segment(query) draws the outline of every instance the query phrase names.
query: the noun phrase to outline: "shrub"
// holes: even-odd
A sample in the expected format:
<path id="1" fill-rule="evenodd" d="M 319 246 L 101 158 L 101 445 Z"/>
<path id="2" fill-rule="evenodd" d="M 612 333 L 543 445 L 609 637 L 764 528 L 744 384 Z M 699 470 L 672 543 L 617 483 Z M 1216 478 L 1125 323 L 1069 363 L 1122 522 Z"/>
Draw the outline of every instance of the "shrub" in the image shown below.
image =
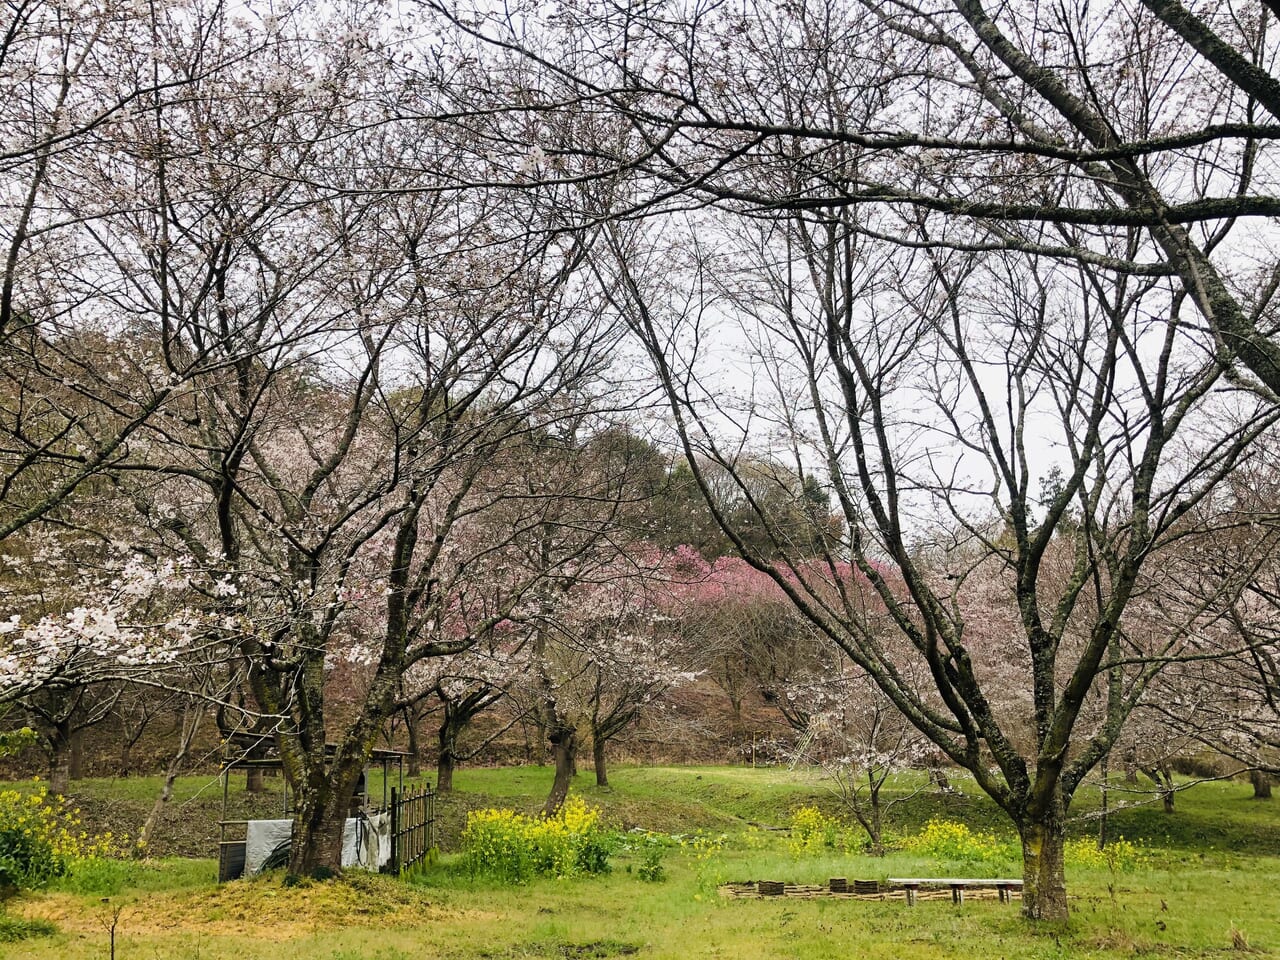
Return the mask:
<path id="1" fill-rule="evenodd" d="M 902 841 L 902 848 L 910 852 L 942 861 L 968 863 L 1005 863 L 1019 859 L 1014 844 L 998 839 L 993 833 L 973 831 L 964 823 L 940 819 L 930 819 L 919 833 Z"/>
<path id="2" fill-rule="evenodd" d="M 660 882 L 666 880 L 666 873 L 663 861 L 666 850 L 666 846 L 657 835 L 649 835 L 640 847 L 641 861 L 637 871 L 639 878 L 647 882 Z"/>
<path id="3" fill-rule="evenodd" d="M 601 824 L 599 811 L 586 805 L 580 798 L 570 797 L 554 817 L 528 817 L 510 810 L 489 809 L 469 812 L 462 837 L 467 867 L 473 875 L 486 875 L 510 882 L 522 882 L 539 875 L 563 877 L 607 871 L 612 838 Z"/>
<path id="4" fill-rule="evenodd" d="M 1146 853 L 1139 844 L 1121 837 L 1108 842 L 1105 848 L 1099 849 L 1095 840 L 1090 838 L 1067 839 L 1065 846 L 1065 861 L 1068 866 L 1117 871 L 1126 871 L 1135 869 L 1145 865 L 1148 859 Z"/>
<path id="5" fill-rule="evenodd" d="M 639 859 L 638 867 L 628 863 L 626 869 L 627 873 L 636 872 L 640 879 L 650 882 L 659 882 L 666 879 L 666 870 L 662 862 L 668 850 L 679 845 L 681 841 L 677 837 L 645 830 L 637 827 L 618 839 L 614 849 Z"/>
<path id="6" fill-rule="evenodd" d="M 794 811 L 791 818 L 789 847 L 794 854 L 817 853 L 840 848 L 843 840 L 843 831 L 839 821 L 822 813 L 817 807 L 805 806 Z"/>
<path id="7" fill-rule="evenodd" d="M 68 811 L 58 802 L 51 800 L 46 791 L 42 789 L 28 794 L 12 790 L 0 791 L 0 902 L 20 890 L 43 887 L 52 880 L 65 875 L 78 865 L 86 864 L 115 852 L 115 843 L 111 833 L 92 840 L 81 830 L 76 811 Z"/>

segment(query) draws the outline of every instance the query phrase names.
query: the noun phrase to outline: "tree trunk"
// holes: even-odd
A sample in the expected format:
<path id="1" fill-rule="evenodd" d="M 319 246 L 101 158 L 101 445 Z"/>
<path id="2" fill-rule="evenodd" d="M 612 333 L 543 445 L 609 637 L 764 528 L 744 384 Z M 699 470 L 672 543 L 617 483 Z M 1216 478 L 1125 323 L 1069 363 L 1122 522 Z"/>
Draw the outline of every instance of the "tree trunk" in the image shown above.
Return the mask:
<path id="1" fill-rule="evenodd" d="M 410 778 L 415 778 L 421 775 L 422 766 L 416 718 L 412 709 L 405 711 L 407 737 L 408 767 L 408 774 Z"/>
<path id="2" fill-rule="evenodd" d="M 728 697 L 731 707 L 731 715 L 730 738 L 733 744 L 738 745 L 745 739 L 745 726 L 742 714 L 742 699 L 729 693 Z M 750 760 L 754 763 L 754 752 Z"/>
<path id="3" fill-rule="evenodd" d="M 522 718 L 520 722 L 524 745 L 524 763 L 529 764 L 534 764 L 534 739 L 530 734 L 530 725 L 527 718 Z"/>
<path id="4" fill-rule="evenodd" d="M 324 800 L 318 803 L 314 798 L 300 803 L 294 814 L 288 871 L 292 875 L 322 878 L 341 872 L 342 837 L 350 801 L 338 801 L 336 792 L 326 790 Z"/>
<path id="5" fill-rule="evenodd" d="M 139 834 L 138 851 L 140 855 L 144 853 L 149 849 L 156 826 L 165 807 L 171 798 L 180 765 L 174 762 L 168 769 L 161 789 L 145 822 Z"/>
<path id="6" fill-rule="evenodd" d="M 1030 822 L 1019 825 L 1023 856 L 1023 891 L 1022 912 L 1027 919 L 1061 921 L 1068 917 L 1064 868 L 1064 829 L 1060 818 L 1051 816 L 1040 822 Z"/>
<path id="7" fill-rule="evenodd" d="M 458 758 L 458 739 L 462 726 L 446 706 L 443 720 L 437 732 L 438 748 L 437 773 L 437 792 L 448 792 L 452 790 L 453 776 Z"/>
<path id="8" fill-rule="evenodd" d="M 84 730 L 76 730 L 70 734 L 69 743 L 68 775 L 70 781 L 77 781 L 83 779 L 83 769 L 84 751 L 83 746 Z"/>
<path id="9" fill-rule="evenodd" d="M 452 752 L 447 750 L 441 750 L 437 762 L 437 776 L 436 793 L 450 793 L 453 788 L 453 776 L 456 764 L 455 758 Z"/>
<path id="10" fill-rule="evenodd" d="M 293 875 L 324 879 L 339 874 L 342 868 L 342 839 L 345 823 L 352 810 L 353 800 L 364 776 L 364 766 L 378 731 L 371 721 L 357 726 L 349 733 L 353 738 L 364 734 L 365 750 L 345 751 L 339 748 L 340 759 L 326 760 L 322 743 L 314 743 L 308 753 L 296 752 L 298 776 L 291 779 L 296 802 L 293 818 L 288 872 Z M 288 744 L 281 737 L 281 752 L 286 762 L 286 774 L 289 769 Z"/>
<path id="11" fill-rule="evenodd" d="M 1165 765 L 1143 770 L 1145 774 L 1155 785 L 1157 789 L 1157 795 L 1162 802 L 1165 814 L 1173 814 L 1175 810 L 1175 783 L 1171 772 Z"/>
<path id="12" fill-rule="evenodd" d="M 52 728 L 49 740 L 50 744 L 49 789 L 55 796 L 69 793 L 71 765 L 71 739 L 69 723 L 57 722 Z"/>
<path id="13" fill-rule="evenodd" d="M 870 852 L 872 856 L 883 857 L 886 852 L 883 840 L 883 807 L 880 794 L 881 786 L 873 782 L 869 787 L 869 816 L 865 825 L 869 836 L 870 846 Z"/>
<path id="14" fill-rule="evenodd" d="M 252 793 L 258 793 L 265 791 L 265 783 L 264 768 L 251 766 L 246 769 L 245 792 Z"/>
<path id="15" fill-rule="evenodd" d="M 125 779 L 131 775 L 133 767 L 132 756 L 133 744 L 130 740 L 126 739 L 121 747 L 118 771 L 118 776 Z"/>
<path id="16" fill-rule="evenodd" d="M 552 788 L 544 809 L 546 815 L 551 816 L 557 813 L 566 799 L 576 764 L 577 740 L 577 730 L 571 726 L 558 726 L 551 731 L 549 738 L 553 750 L 555 762 L 555 777 Z"/>
<path id="17" fill-rule="evenodd" d="M 606 740 L 597 736 L 593 740 L 593 758 L 597 787 L 608 787 L 605 750 L 606 746 Z"/>
<path id="18" fill-rule="evenodd" d="M 1250 772 L 1250 780 L 1254 790 L 1253 798 L 1261 800 L 1264 799 L 1271 799 L 1272 795 L 1272 785 L 1270 776 L 1265 771 L 1255 770 Z"/>
<path id="19" fill-rule="evenodd" d="M 171 798 L 174 784 L 189 754 L 190 750 L 205 714 L 203 707 L 190 707 L 184 710 L 181 723 L 178 748 L 167 766 L 163 785 L 141 830 L 137 850 L 138 855 L 145 855 L 149 850 L 153 834 L 163 810 Z"/>
<path id="20" fill-rule="evenodd" d="M 1101 773 L 1100 794 L 1099 828 L 1097 842 L 1098 849 L 1102 850 L 1106 848 L 1109 838 L 1108 834 L 1109 820 L 1109 756 L 1103 756 L 1100 769 Z"/>

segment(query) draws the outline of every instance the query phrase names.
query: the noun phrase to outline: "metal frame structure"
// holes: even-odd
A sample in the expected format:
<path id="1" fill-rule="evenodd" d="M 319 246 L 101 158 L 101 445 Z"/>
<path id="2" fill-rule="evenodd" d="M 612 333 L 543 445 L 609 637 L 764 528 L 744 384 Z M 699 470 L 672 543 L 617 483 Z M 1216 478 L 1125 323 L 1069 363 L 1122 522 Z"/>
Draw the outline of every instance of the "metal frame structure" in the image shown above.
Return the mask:
<path id="1" fill-rule="evenodd" d="M 219 771 L 222 790 L 222 803 L 219 831 L 218 877 L 220 883 L 243 875 L 246 842 L 243 832 L 247 830 L 248 819 L 227 819 L 230 775 L 235 770 L 257 769 L 283 771 L 283 760 L 273 751 L 274 741 L 270 736 L 247 734 L 234 734 L 228 739 Z M 382 767 L 382 803 L 379 810 L 396 809 L 395 797 L 405 795 L 403 761 L 408 754 L 402 751 L 374 748 L 369 759 Z M 289 818 L 291 811 L 291 798 L 286 778 L 284 784 L 282 818 Z M 373 763 L 366 766 L 362 779 L 364 783 L 363 806 L 369 806 L 368 773 Z M 397 788 L 390 785 L 391 765 L 396 764 Z M 332 757 L 337 751 L 337 745 L 325 744 L 326 757 Z M 228 829 L 236 829 L 242 834 L 239 839 L 228 839 Z"/>

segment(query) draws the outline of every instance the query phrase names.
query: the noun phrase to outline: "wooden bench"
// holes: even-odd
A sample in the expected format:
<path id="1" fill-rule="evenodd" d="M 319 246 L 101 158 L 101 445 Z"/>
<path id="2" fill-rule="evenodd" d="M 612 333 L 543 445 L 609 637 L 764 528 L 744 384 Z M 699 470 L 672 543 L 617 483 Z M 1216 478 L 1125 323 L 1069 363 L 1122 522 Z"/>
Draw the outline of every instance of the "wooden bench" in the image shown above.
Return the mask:
<path id="1" fill-rule="evenodd" d="M 964 893 L 967 888 L 997 889 L 1000 902 L 1010 902 L 1013 890 L 1022 891 L 1023 880 L 1003 878 L 888 878 L 888 882 L 902 887 L 906 893 L 906 901 L 909 906 L 915 906 L 919 889 L 924 886 L 950 887 L 954 904 L 964 904 Z"/>

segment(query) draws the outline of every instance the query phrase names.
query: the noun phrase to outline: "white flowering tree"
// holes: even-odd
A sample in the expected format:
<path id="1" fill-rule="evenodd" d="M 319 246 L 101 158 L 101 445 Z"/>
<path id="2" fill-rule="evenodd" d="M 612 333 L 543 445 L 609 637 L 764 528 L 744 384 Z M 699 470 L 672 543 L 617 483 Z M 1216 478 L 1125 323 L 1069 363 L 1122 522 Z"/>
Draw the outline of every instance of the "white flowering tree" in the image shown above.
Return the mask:
<path id="1" fill-rule="evenodd" d="M 424 703 L 436 716 L 436 789 L 441 792 L 452 791 L 454 772 L 458 764 L 475 758 L 518 722 L 519 714 L 508 712 L 507 718 L 473 743 L 465 742 L 464 737 L 477 719 L 502 703 L 516 689 L 528 680 L 531 666 L 527 653 L 527 633 L 509 624 L 498 624 L 474 646 L 464 653 L 424 664 L 419 674 L 406 674 L 406 688 L 422 691 L 418 697 L 405 696 L 405 709 Z"/>
<path id="2" fill-rule="evenodd" d="M 231 30 L 231 18 L 216 5 L 129 3 L 99 4 L 37 0 L 9 5 L 0 37 L 0 102 L 4 103 L 0 155 L 0 181 L 7 201 L 0 238 L 0 541 L 47 515 L 92 478 L 122 462 L 140 427 L 170 414 L 196 373 L 226 360 L 209 356 L 192 336 L 190 313 L 172 307 L 139 309 L 147 291 L 132 286 L 141 258 L 165 257 L 176 234 L 151 228 L 169 192 L 160 140 L 172 154 L 179 131 L 166 130 L 171 104 L 201 97 L 196 87 L 235 73 L 274 44 L 272 36 L 260 28 Z M 149 171 L 137 162 L 144 152 L 153 163 Z"/>
<path id="3" fill-rule="evenodd" d="M 510 613 L 561 558 L 524 578 L 508 576 L 507 544 L 544 520 L 547 501 L 564 499 L 564 489 L 528 493 L 507 450 L 524 436 L 587 410 L 608 390 L 604 359 L 615 341 L 579 272 L 584 248 L 565 236 L 556 196 L 502 191 L 471 141 L 450 142 L 428 115 L 451 107 L 442 84 L 419 83 L 432 58 L 371 4 L 303 4 L 278 16 L 214 5 L 151 5 L 101 20 L 121 83 L 161 76 L 126 108 L 48 154 L 49 166 L 16 165 L 39 198 L 11 238 L 6 303 L 24 323 L 5 343 L 22 354 L 3 366 L 9 447 L 5 529 L 19 530 L 97 472 L 109 475 L 115 504 L 130 506 L 129 550 L 181 568 L 201 630 L 120 615 L 118 596 L 17 622 L 7 634 L 5 692 L 53 686 L 67 658 L 108 657 L 155 663 L 172 646 L 217 643 L 228 671 L 247 689 L 241 719 L 271 733 L 297 801 L 292 870 L 337 869 L 343 816 L 368 753 L 398 704 L 402 677 L 420 661 L 463 651 Z M 375 624 L 368 675 L 343 726 L 326 709 L 326 660 L 358 624 Z"/>
<path id="4" fill-rule="evenodd" d="M 584 542 L 579 529 L 567 528 L 557 537 L 545 528 L 532 542 L 528 562 L 538 566 L 556 550 L 570 550 L 574 559 L 541 586 L 528 612 L 533 679 L 524 694 L 551 746 L 556 775 L 544 809 L 550 814 L 562 806 L 577 768 L 578 751 L 584 734 L 592 737 L 597 783 L 607 785 L 606 747 L 668 690 L 692 680 L 678 597 L 681 587 L 705 574 L 705 565 L 689 550 L 665 552 L 628 535 L 619 506 L 629 503 L 625 476 L 611 474 L 607 466 L 595 475 L 599 486 L 595 502 L 603 534 Z M 584 476 L 601 465 L 587 456 L 577 461 Z"/>
<path id="5" fill-rule="evenodd" d="M 211 658 L 221 659 L 221 648 L 192 584 L 192 573 L 173 561 L 160 561 L 134 552 L 123 542 L 107 542 L 71 528 L 35 522 L 9 538 L 0 581 L 0 600 L 10 615 L 0 625 L 0 701 L 17 705 L 40 735 L 48 752 L 50 789 L 63 794 L 79 773 L 79 740 L 84 731 L 111 718 L 129 687 L 147 684 L 154 699 L 165 687 L 186 689 Z M 67 500 L 58 511 L 67 520 Z"/>

